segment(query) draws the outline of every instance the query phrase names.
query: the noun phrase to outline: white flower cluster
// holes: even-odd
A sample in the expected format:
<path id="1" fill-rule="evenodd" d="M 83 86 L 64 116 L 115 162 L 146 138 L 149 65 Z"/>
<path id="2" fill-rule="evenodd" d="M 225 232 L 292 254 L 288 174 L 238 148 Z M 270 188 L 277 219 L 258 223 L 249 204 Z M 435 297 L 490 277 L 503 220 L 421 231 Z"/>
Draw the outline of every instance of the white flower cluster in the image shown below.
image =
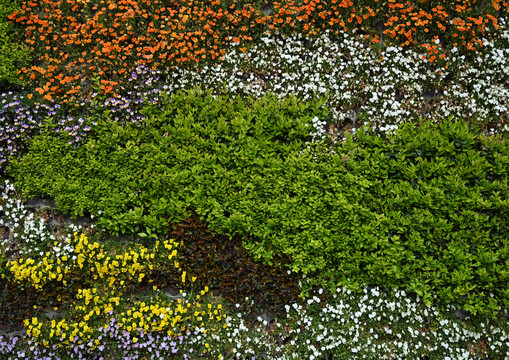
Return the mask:
<path id="1" fill-rule="evenodd" d="M 280 97 L 295 95 L 304 100 L 319 96 L 327 96 L 327 103 L 333 114 L 331 122 L 341 124 L 347 119 L 352 122 L 354 128 L 366 125 L 381 131 L 390 131 L 403 121 L 415 121 L 420 117 L 435 118 L 454 116 L 491 123 L 494 131 L 501 131 L 509 119 L 509 48 L 508 43 L 509 31 L 502 20 L 503 33 L 495 43 L 486 41 L 482 51 L 471 60 L 455 52 L 450 52 L 447 66 L 439 66 L 423 58 L 424 54 L 396 47 L 386 47 L 380 53 L 353 34 L 341 33 L 334 38 L 325 33 L 318 39 L 310 39 L 298 34 L 288 38 L 280 38 L 267 35 L 245 52 L 232 45 L 221 64 L 193 69 L 173 69 L 166 74 L 165 90 L 172 92 L 179 89 L 189 88 L 198 83 L 219 93 L 226 91 L 234 96 L 259 97 L 270 91 Z"/>
<path id="2" fill-rule="evenodd" d="M 366 288 L 359 294 L 346 289 L 339 289 L 326 301 L 321 300 L 323 290 L 307 299 L 303 304 L 285 305 L 286 316 L 272 324 L 273 331 L 269 334 L 266 322 L 254 327 L 247 326 L 241 313 L 226 319 L 227 325 L 226 332 L 216 339 L 225 345 L 231 345 L 234 356 L 258 355 L 263 352 L 267 359 L 323 359 L 332 354 L 338 359 L 363 359 L 367 358 L 396 359 L 418 358 L 425 354 L 433 358 L 450 359 L 473 359 L 486 355 L 484 345 L 489 348 L 491 354 L 509 354 L 509 332 L 492 324 L 461 321 L 444 318 L 436 309 L 428 307 L 421 303 L 418 298 L 412 299 L 403 291 L 396 290 L 391 291 L 374 288 Z"/>
<path id="3" fill-rule="evenodd" d="M 326 125 L 327 125 L 325 120 L 322 120 L 315 116 L 312 120 L 312 128 L 313 126 L 312 134 L 312 138 L 314 142 L 318 141 L 324 138 L 326 134 Z"/>
<path id="4" fill-rule="evenodd" d="M 9 229 L 9 236 L 0 238 L 0 248 L 2 252 L 9 251 L 17 251 L 20 255 L 43 256 L 47 251 L 51 251 L 58 257 L 66 255 L 69 256 L 73 254 L 74 250 L 69 241 L 59 242 L 51 232 L 43 218 L 37 218 L 34 213 L 28 210 L 20 199 L 16 197 L 16 192 L 14 187 L 7 179 L 2 187 L 0 184 L 0 191 L 1 195 L 0 200 L 0 226 Z M 80 229 L 80 226 L 73 226 L 69 231 L 76 231 Z M 69 234 L 66 240 L 69 240 Z"/>

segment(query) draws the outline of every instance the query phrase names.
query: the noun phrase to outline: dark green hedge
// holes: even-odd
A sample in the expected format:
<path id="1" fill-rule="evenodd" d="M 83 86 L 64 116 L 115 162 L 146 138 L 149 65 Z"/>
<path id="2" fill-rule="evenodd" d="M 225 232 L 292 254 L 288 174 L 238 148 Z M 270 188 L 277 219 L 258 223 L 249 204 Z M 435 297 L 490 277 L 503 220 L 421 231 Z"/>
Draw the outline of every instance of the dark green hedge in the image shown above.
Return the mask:
<path id="1" fill-rule="evenodd" d="M 509 308 L 509 242 L 508 189 L 509 149 L 507 140 L 486 136 L 462 122 L 449 120 L 439 125 L 424 122 L 421 126 L 406 124 L 393 134 L 381 136 L 361 131 L 331 152 L 324 144 L 306 145 L 313 116 L 323 118 L 327 113 L 320 102 L 301 103 L 296 99 L 279 100 L 271 97 L 253 103 L 212 98 L 209 94 L 179 93 L 161 107 L 146 108 L 147 122 L 140 125 L 122 125 L 111 122 L 102 123 L 82 147 L 75 149 L 49 132 L 35 140 L 27 156 L 10 168 L 25 196 L 52 195 L 61 209 L 75 215 L 102 210 L 101 222 L 109 231 L 138 232 L 147 228 L 162 234 L 193 210 L 203 218 L 214 233 L 243 236 L 245 246 L 253 255 L 270 263 L 289 256 L 292 269 L 312 275 L 318 282 L 328 280 L 331 286 L 344 285 L 357 288 L 365 284 L 403 288 L 421 297 L 429 304 L 455 303 L 470 311 L 495 314 L 499 307 Z"/>

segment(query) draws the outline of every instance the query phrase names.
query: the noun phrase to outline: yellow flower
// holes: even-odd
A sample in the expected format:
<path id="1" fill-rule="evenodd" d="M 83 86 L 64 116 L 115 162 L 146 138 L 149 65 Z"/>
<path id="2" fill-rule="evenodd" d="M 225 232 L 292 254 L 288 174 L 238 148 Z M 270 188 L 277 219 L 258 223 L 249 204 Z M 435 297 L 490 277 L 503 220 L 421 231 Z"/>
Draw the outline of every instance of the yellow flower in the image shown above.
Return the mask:
<path id="1" fill-rule="evenodd" d="M 185 270 L 182 274 L 182 282 L 185 283 L 186 272 Z"/>
<path id="2" fill-rule="evenodd" d="M 135 336 L 133 339 L 133 343 L 136 343 L 138 340 Z"/>

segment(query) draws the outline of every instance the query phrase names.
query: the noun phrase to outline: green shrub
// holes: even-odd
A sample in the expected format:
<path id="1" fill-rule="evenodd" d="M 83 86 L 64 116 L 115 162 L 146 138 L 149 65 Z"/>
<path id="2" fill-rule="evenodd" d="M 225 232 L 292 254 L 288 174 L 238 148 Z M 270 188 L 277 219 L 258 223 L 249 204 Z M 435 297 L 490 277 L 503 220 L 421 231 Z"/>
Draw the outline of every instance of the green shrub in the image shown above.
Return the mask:
<path id="1" fill-rule="evenodd" d="M 64 137 L 57 137 L 48 123 L 48 131 L 35 139 L 26 157 L 12 166 L 12 175 L 16 177 L 26 196 L 43 195 L 54 196 L 59 208 L 70 215 L 79 216 L 89 212 L 101 216 L 102 226 L 114 233 L 137 233 L 148 229 L 159 233 L 167 231 L 169 225 L 188 216 L 190 209 L 202 215 L 224 213 L 223 205 L 231 195 L 240 189 L 245 168 L 304 150 L 306 141 L 311 140 L 310 131 L 313 117 L 323 115 L 328 111 L 320 108 L 321 102 L 301 103 L 295 98 L 280 100 L 271 96 L 255 101 L 251 99 L 249 105 L 243 101 L 232 101 L 227 98 L 214 100 L 211 94 L 182 92 L 165 101 L 162 107 L 153 105 L 143 110 L 148 120 L 141 124 L 122 124 L 111 120 L 101 121 L 81 147 L 76 148 Z"/>
<path id="2" fill-rule="evenodd" d="M 420 296 L 427 303 L 456 303 L 473 312 L 492 313 L 509 305 L 508 277 L 509 239 L 508 194 L 509 147 L 507 142 L 497 137 L 486 138 L 462 122 L 447 121 L 440 126 L 425 122 L 421 127 L 409 123 L 393 134 L 382 137 L 362 131 L 337 147 L 335 154 L 323 153 L 314 160 L 304 157 L 290 157 L 278 168 L 245 170 L 254 175 L 241 191 L 228 201 L 229 217 L 219 217 L 211 223 L 215 231 L 249 234 L 258 240 L 244 244 L 253 253 L 268 260 L 275 254 L 284 253 L 293 259 L 293 268 L 330 280 L 332 286 L 343 285 L 358 289 L 364 284 L 400 287 Z"/>
<path id="3" fill-rule="evenodd" d="M 361 132 L 356 141 L 350 140 L 341 151 L 347 158 L 346 169 L 353 174 L 363 174 L 372 185 L 364 203 L 378 218 L 376 251 L 363 251 L 358 262 L 360 270 L 369 274 L 370 282 L 389 284 L 405 283 L 406 288 L 431 302 L 433 293 L 437 293 L 440 300 L 449 303 L 460 299 L 466 309 L 475 312 L 495 312 L 498 306 L 506 309 L 509 304 L 508 278 L 509 224 L 509 187 L 508 182 L 509 160 L 509 143 L 497 137 L 486 137 L 463 122 L 446 121 L 439 126 L 427 122 L 419 126 L 407 124 L 394 134 L 381 138 Z"/>
<path id="4" fill-rule="evenodd" d="M 26 196 L 49 195 L 55 198 L 60 209 L 74 215 L 101 213 L 101 224 L 111 232 L 168 232 L 171 224 L 180 221 L 194 211 L 206 222 L 214 233 L 243 237 L 244 246 L 252 255 L 269 263 L 278 263 L 285 257 L 292 258 L 291 268 L 314 276 L 319 281 L 329 281 L 332 288 L 343 285 L 356 289 L 366 284 L 402 288 L 423 298 L 426 303 L 455 303 L 473 312 L 492 313 L 509 306 L 508 273 L 509 243 L 508 190 L 509 148 L 506 140 L 482 135 L 462 122 L 446 121 L 441 126 L 425 123 L 420 126 L 408 124 L 392 134 L 381 136 L 362 131 L 341 144 L 332 152 L 322 144 L 307 145 L 313 117 L 323 118 L 327 113 L 319 101 L 300 103 L 295 98 L 280 100 L 270 97 L 249 103 L 217 98 L 200 92 L 178 94 L 161 107 L 150 106 L 143 111 L 148 120 L 140 125 L 103 122 L 83 146 L 76 148 L 49 132 L 35 139 L 29 152 L 22 160 L 14 162 L 10 170 Z"/>
<path id="5" fill-rule="evenodd" d="M 22 1 L 18 0 L 4 0 L 0 6 L 0 90 L 5 89 L 12 89 L 12 86 L 21 86 L 25 85 L 25 82 L 21 80 L 17 74 L 17 71 L 30 62 L 31 58 L 28 49 L 25 48 L 16 43 L 12 25 L 7 17 L 8 15 L 12 14 L 14 10 L 19 9 Z"/>

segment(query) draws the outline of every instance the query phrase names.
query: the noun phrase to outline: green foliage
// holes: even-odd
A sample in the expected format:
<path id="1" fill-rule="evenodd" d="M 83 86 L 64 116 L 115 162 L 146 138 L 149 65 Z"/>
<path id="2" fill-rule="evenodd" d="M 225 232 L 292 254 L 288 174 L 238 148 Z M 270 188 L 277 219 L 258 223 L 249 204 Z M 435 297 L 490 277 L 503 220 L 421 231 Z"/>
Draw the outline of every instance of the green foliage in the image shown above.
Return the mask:
<path id="1" fill-rule="evenodd" d="M 20 86 L 25 85 L 25 82 L 21 80 L 17 74 L 17 71 L 22 67 L 27 65 L 31 59 L 28 49 L 24 48 L 15 42 L 14 30 L 14 25 L 11 24 L 7 16 L 13 13 L 13 11 L 20 8 L 22 1 L 18 0 L 3 0 L 0 6 L 0 89 L 7 89 L 14 85 Z"/>
<path id="2" fill-rule="evenodd" d="M 473 312 L 494 314 L 501 308 L 509 308 L 508 277 L 509 240 L 508 193 L 509 148 L 506 140 L 479 135 L 479 131 L 462 122 L 446 121 L 440 126 L 428 123 L 419 126 L 408 124 L 392 134 L 381 136 L 362 131 L 341 144 L 332 152 L 322 144 L 307 145 L 312 117 L 323 118 L 327 113 L 320 101 L 303 103 L 294 98 L 279 100 L 270 96 L 258 101 L 233 101 L 198 92 L 177 94 L 160 107 L 150 106 L 143 111 L 148 120 L 140 125 L 102 122 L 83 146 L 75 149 L 49 132 L 35 139 L 27 156 L 11 165 L 11 173 L 26 196 L 49 195 L 55 198 L 60 209 L 74 215 L 86 213 L 101 214 L 101 224 L 111 232 L 167 233 L 172 225 L 196 211 L 214 233 L 242 237 L 244 247 L 256 258 L 279 265 L 282 258 L 290 258 L 292 270 L 310 274 L 333 287 L 344 285 L 354 289 L 367 284 L 402 288 L 421 297 L 428 304 L 456 303 Z"/>
<path id="3" fill-rule="evenodd" d="M 252 173 L 258 171 L 229 204 L 230 216 L 219 218 L 212 223 L 214 230 L 232 233 L 247 233 L 259 240 L 244 244 L 254 254 L 268 260 L 276 253 L 284 253 L 293 259 L 292 269 L 335 280 L 332 285 L 360 288 L 364 284 L 400 287 L 421 297 L 425 303 L 457 303 L 473 313 L 494 313 L 509 305 L 507 294 L 509 246 L 508 194 L 509 146 L 498 137 L 488 138 L 478 135 L 478 131 L 461 122 L 446 121 L 441 126 L 425 123 L 419 127 L 408 123 L 394 134 L 383 137 L 362 131 L 337 148 L 335 154 L 315 155 L 315 159 L 304 157 L 288 157 L 280 168 L 246 170 Z"/>
<path id="4" fill-rule="evenodd" d="M 0 279 L 3 279 L 5 276 L 5 267 L 6 259 L 4 250 L 1 247 L 0 249 Z"/>
<path id="5" fill-rule="evenodd" d="M 379 219 L 373 238 L 377 246 L 354 257 L 358 270 L 369 273 L 369 282 L 391 285 L 405 283 L 407 289 L 421 296 L 426 303 L 432 303 L 434 294 L 447 303 L 461 298 L 465 309 L 474 312 L 496 312 L 497 306 L 505 308 L 509 305 L 506 291 L 508 283 L 509 227 L 509 187 L 508 183 L 509 155 L 508 143 L 497 137 L 478 136 L 479 131 L 461 122 L 446 121 L 439 126 L 428 122 L 419 127 L 407 123 L 399 131 L 382 138 L 361 131 L 356 140 L 350 139 L 340 151 L 347 157 L 346 168 L 352 174 L 363 174 L 372 185 L 364 203 Z"/>
<path id="6" fill-rule="evenodd" d="M 240 190 L 244 169 L 266 160 L 280 159 L 305 148 L 304 142 L 310 140 L 309 130 L 314 116 L 325 116 L 328 110 L 320 109 L 322 102 L 302 103 L 295 98 L 282 101 L 270 96 L 261 100 L 249 100 L 250 104 L 240 101 L 233 102 L 227 98 L 214 100 L 211 94 L 182 92 L 165 101 L 165 106 L 150 106 L 142 111 L 148 120 L 143 124 L 121 124 L 110 120 L 102 121 L 81 147 L 74 148 L 65 137 L 56 136 L 50 123 L 45 134 L 34 140 L 29 155 L 12 167 L 12 174 L 18 178 L 26 196 L 41 194 L 53 196 L 61 210 L 77 217 L 87 212 L 98 215 L 101 211 L 102 224 L 113 233 L 163 232 L 168 231 L 168 225 L 187 217 L 189 210 L 194 210 L 203 216 L 224 212 L 222 206 L 232 194 Z"/>

